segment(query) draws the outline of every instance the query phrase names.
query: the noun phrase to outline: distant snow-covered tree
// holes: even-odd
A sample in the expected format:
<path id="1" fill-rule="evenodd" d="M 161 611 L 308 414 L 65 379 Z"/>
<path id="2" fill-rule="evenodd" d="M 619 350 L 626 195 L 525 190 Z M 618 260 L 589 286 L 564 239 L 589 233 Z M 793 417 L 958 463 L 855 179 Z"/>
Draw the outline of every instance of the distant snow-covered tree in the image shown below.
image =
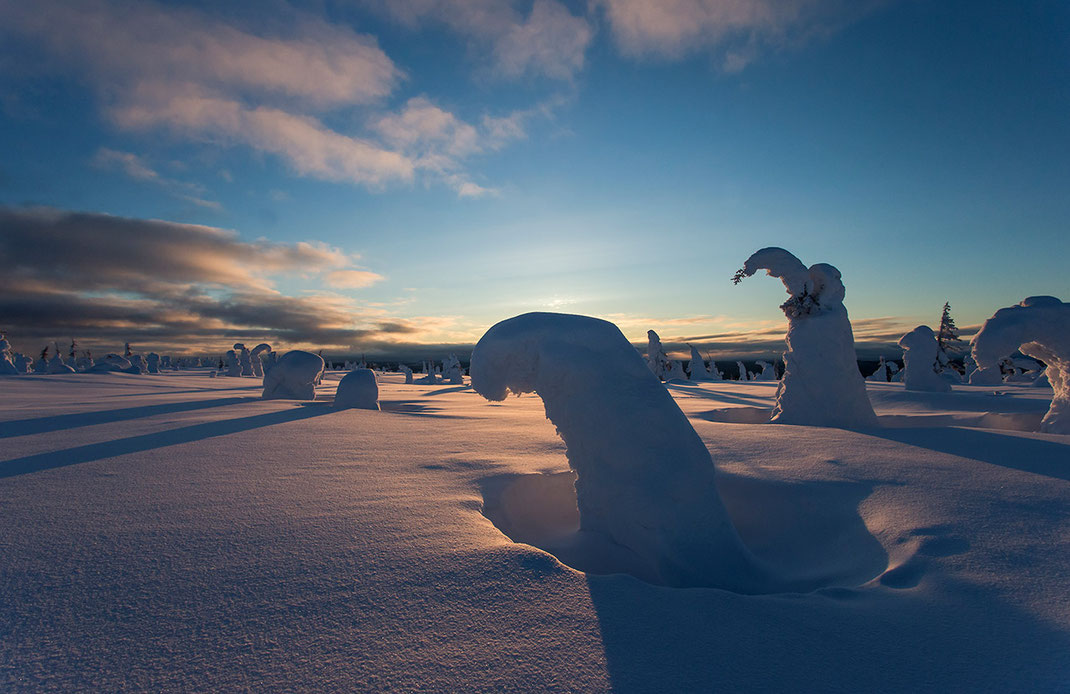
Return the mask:
<path id="1" fill-rule="evenodd" d="M 950 313 L 951 307 L 949 302 L 944 303 L 940 324 L 936 334 L 936 338 L 938 345 L 938 353 L 937 357 L 939 366 L 938 371 L 948 367 L 951 359 L 951 353 L 959 351 L 963 348 L 964 343 L 959 336 L 959 331 Z"/>

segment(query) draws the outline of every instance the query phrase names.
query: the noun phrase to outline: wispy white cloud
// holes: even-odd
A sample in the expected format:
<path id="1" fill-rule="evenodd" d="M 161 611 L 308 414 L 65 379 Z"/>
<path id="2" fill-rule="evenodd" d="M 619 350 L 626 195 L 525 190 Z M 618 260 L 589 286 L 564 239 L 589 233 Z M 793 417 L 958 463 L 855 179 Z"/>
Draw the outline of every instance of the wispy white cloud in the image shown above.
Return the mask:
<path id="1" fill-rule="evenodd" d="M 766 50 L 775 50 L 832 32 L 883 4 L 885 0 L 660 0 L 656 3 L 645 0 L 593 0 L 604 12 L 617 45 L 624 55 L 641 58 L 676 59 L 700 51 L 710 51 L 719 57 L 722 69 L 728 72 L 739 72 Z"/>
<path id="2" fill-rule="evenodd" d="M 510 0 L 400 0 L 384 3 L 367 0 L 364 5 L 388 14 L 409 27 L 415 28 L 429 22 L 439 23 L 470 40 L 478 52 L 485 56 L 489 73 L 505 78 L 516 78 L 527 75 L 536 75 L 559 79 L 570 80 L 584 67 L 586 50 L 593 37 L 593 29 L 586 17 L 573 15 L 562 3 L 555 0 L 535 0 L 526 13 L 519 8 L 524 4 Z"/>
<path id="3" fill-rule="evenodd" d="M 176 197 L 199 207 L 215 210 L 222 210 L 222 205 L 216 201 L 208 200 L 202 197 L 205 191 L 204 187 L 198 184 L 181 181 L 163 176 L 145 162 L 143 158 L 135 154 L 101 147 L 94 156 L 92 163 L 100 169 L 118 169 L 132 179 L 156 184 Z"/>

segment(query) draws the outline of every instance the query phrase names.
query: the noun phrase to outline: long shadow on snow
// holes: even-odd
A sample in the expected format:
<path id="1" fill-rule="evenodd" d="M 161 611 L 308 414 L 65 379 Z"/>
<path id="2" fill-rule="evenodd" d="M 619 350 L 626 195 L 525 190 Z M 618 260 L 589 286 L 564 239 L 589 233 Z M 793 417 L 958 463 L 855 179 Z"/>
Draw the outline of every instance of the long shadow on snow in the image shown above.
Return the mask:
<path id="1" fill-rule="evenodd" d="M 1070 481 L 1070 437 L 1066 444 L 980 429 L 952 427 L 928 428 L 870 429 L 863 433 L 889 440 L 952 455 L 979 460 L 995 465 L 1059 479 Z"/>
<path id="2" fill-rule="evenodd" d="M 711 391 L 696 387 L 670 383 L 665 386 L 669 391 L 676 391 L 697 398 L 703 398 L 721 402 L 760 406 L 769 406 L 770 396 L 754 396 L 726 393 L 722 391 Z"/>
<path id="3" fill-rule="evenodd" d="M 5 438 L 51 432 L 160 415 L 231 405 L 261 400 L 257 397 L 249 396 L 163 404 L 70 414 L 62 414 L 38 418 L 0 422 L 0 439 Z"/>
<path id="4" fill-rule="evenodd" d="M 743 596 L 713 589 L 674 589 L 648 585 L 630 577 L 589 575 L 585 578 L 599 624 L 607 669 L 614 692 L 793 691 L 797 692 L 1010 691 L 1061 691 L 1067 683 L 1066 651 L 1070 648 L 1070 634 L 1001 599 L 997 592 L 948 578 L 937 593 L 883 588 L 839 589 L 808 595 Z"/>
<path id="5" fill-rule="evenodd" d="M 288 422 L 311 418 L 336 411 L 328 405 L 317 402 L 294 408 L 246 417 L 209 422 L 170 430 L 28 456 L 0 462 L 0 478 L 4 478 L 78 464 L 221 436 Z"/>

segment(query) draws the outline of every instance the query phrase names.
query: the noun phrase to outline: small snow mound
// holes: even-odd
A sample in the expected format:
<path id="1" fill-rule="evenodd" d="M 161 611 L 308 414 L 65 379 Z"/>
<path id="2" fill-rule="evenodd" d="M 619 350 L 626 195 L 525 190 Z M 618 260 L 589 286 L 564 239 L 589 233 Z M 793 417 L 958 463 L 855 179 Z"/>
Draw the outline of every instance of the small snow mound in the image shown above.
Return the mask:
<path id="1" fill-rule="evenodd" d="M 367 368 L 360 368 L 349 372 L 339 381 L 334 402 L 334 408 L 349 408 L 379 410 L 378 395 L 378 385 L 374 371 Z"/>
<path id="2" fill-rule="evenodd" d="M 315 400 L 315 386 L 319 384 L 325 369 L 325 362 L 319 355 L 299 350 L 294 350 L 283 355 L 274 366 L 264 377 L 263 399 L 282 399 Z"/>

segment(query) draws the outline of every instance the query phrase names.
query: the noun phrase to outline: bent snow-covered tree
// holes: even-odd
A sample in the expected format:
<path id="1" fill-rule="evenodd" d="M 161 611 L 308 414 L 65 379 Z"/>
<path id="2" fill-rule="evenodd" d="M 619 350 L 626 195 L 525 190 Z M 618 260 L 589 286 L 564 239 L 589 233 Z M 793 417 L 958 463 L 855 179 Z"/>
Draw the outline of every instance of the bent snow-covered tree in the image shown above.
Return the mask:
<path id="1" fill-rule="evenodd" d="M 915 329 L 901 337 L 897 344 L 903 349 L 904 371 L 903 380 L 905 389 L 915 391 L 940 392 L 951 392 L 951 384 L 939 373 L 942 368 L 941 349 L 935 332 L 929 326 L 919 325 Z"/>
<path id="2" fill-rule="evenodd" d="M 531 312 L 496 324 L 480 340 L 473 351 L 470 372 L 473 389 L 491 401 L 503 401 L 509 393 L 535 392 L 542 398 L 546 412 L 566 445 L 568 462 L 577 475 L 576 490 L 581 532 L 597 533 L 633 551 L 663 583 L 675 586 L 714 586 L 745 592 L 765 592 L 771 584 L 767 573 L 741 542 L 717 491 L 714 466 L 708 450 L 666 389 L 614 324 L 590 317 Z"/>
<path id="3" fill-rule="evenodd" d="M 1034 358 L 1048 365 L 1045 374 L 1054 392 L 1050 407 L 1042 421 L 1040 431 L 1045 433 L 1070 434 L 1070 305 L 1052 296 L 1037 296 L 1027 298 L 1018 305 L 1001 309 L 985 322 L 973 340 L 972 355 L 981 372 L 993 369 L 998 373 L 999 362 L 1017 351 Z"/>
<path id="4" fill-rule="evenodd" d="M 790 297 L 781 307 L 788 319 L 787 350 L 784 354 L 785 370 L 777 391 L 777 400 L 771 421 L 775 423 L 847 427 L 875 427 L 877 420 L 865 389 L 865 383 L 858 369 L 851 325 L 843 302 L 845 290 L 839 269 L 821 262 L 808 268 L 791 253 L 781 248 L 769 247 L 752 254 L 732 280 L 737 283 L 763 269 L 771 276 L 781 279 Z"/>

